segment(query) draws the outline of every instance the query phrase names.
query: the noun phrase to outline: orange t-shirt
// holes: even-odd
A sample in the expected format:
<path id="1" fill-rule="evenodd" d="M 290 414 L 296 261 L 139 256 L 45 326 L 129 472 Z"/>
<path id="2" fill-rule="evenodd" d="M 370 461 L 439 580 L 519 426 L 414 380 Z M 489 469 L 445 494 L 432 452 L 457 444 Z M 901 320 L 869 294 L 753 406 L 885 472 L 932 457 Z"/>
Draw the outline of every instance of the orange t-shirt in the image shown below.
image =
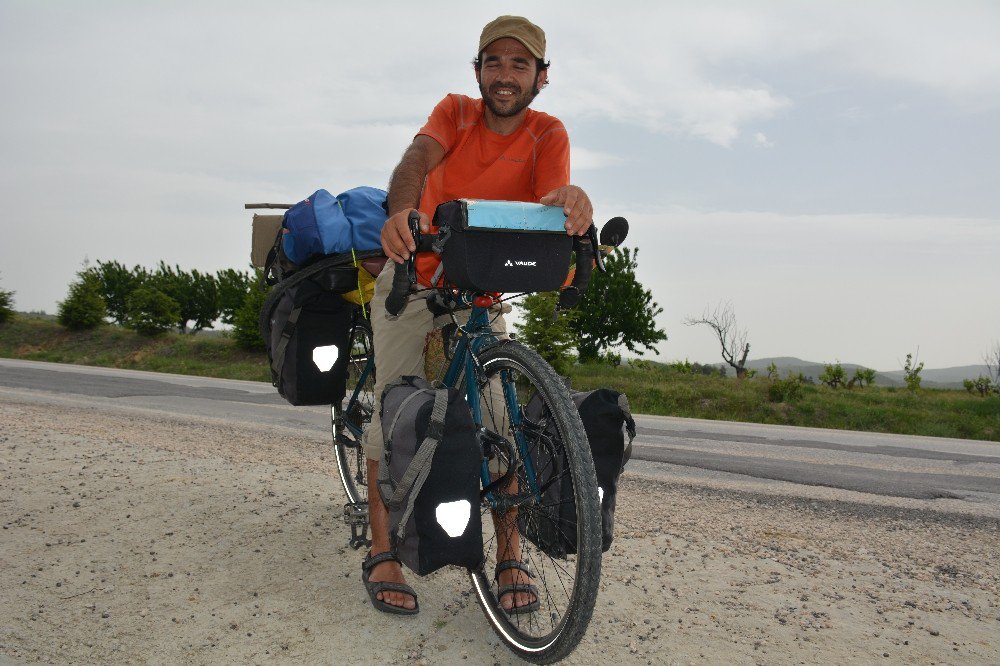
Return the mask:
<path id="1" fill-rule="evenodd" d="M 536 202 L 552 190 L 569 184 L 569 140 L 565 127 L 557 118 L 529 108 L 521 126 L 510 135 L 500 135 L 488 129 L 483 121 L 483 100 L 451 93 L 436 106 L 423 128 L 418 133 L 434 138 L 445 150 L 445 157 L 427 176 L 418 209 L 432 218 L 439 204 L 458 198 Z M 440 258 L 432 254 L 417 256 L 417 273 L 420 284 L 429 285 Z"/>

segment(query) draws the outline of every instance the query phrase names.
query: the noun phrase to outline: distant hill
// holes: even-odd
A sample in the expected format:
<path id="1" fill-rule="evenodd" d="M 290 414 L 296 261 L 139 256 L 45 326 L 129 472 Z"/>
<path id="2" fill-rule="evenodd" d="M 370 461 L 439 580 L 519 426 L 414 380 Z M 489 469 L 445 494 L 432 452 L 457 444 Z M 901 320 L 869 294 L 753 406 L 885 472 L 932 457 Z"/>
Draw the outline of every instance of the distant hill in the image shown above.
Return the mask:
<path id="1" fill-rule="evenodd" d="M 962 379 L 973 379 L 986 372 L 984 365 L 971 365 L 936 369 L 924 368 L 921 373 L 922 385 L 929 388 L 944 388 L 959 389 L 963 388 Z M 800 373 L 818 380 L 819 375 L 824 372 L 825 363 L 812 362 L 792 357 L 776 357 L 747 361 L 747 367 L 763 373 L 772 362 L 777 366 L 780 375 Z M 902 370 L 876 371 L 876 384 L 883 386 L 904 386 Z M 849 379 L 860 365 L 841 362 Z"/>

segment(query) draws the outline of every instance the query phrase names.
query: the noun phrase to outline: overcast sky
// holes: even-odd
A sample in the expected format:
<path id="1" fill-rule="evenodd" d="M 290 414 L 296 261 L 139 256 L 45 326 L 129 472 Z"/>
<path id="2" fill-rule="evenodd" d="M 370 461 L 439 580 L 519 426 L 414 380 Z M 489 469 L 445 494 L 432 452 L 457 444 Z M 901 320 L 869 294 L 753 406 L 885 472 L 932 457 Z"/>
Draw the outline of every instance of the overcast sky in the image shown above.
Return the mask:
<path id="1" fill-rule="evenodd" d="M 249 258 L 251 216 L 241 206 L 250 201 L 298 201 L 321 186 L 335 193 L 362 184 L 384 187 L 400 153 L 438 100 L 449 91 L 477 95 L 471 64 L 482 25 L 501 12 L 526 15 L 547 30 L 551 80 L 534 105 L 563 119 L 571 136 L 573 180 L 591 193 L 598 220 L 624 214 L 634 225 L 630 243 L 639 249 L 639 276 L 664 311 L 658 320 L 670 338 L 658 347 L 659 359 L 718 362 L 718 347 L 707 329 L 685 327 L 682 320 L 728 300 L 749 332 L 753 358 L 780 356 L 859 363 L 881 370 L 899 369 L 907 352 L 918 350 L 928 367 L 976 364 L 1000 334 L 1000 4 L 988 2 L 737 2 L 731 3 L 475 2 L 0 2 L 0 288 L 14 290 L 17 309 L 53 311 L 85 258 L 151 266 L 162 259 L 189 269 L 246 268 Z"/>

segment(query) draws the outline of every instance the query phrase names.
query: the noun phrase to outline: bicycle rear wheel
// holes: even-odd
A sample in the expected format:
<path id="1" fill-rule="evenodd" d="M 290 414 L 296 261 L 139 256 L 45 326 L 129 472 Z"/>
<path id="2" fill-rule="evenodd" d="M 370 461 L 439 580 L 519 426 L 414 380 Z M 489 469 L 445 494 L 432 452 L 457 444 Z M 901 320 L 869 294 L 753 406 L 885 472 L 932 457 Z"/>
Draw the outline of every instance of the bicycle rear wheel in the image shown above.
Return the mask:
<path id="1" fill-rule="evenodd" d="M 564 382 L 538 354 L 516 342 L 504 341 L 479 354 L 480 371 L 477 378 L 481 396 L 482 421 L 488 432 L 491 488 L 482 500 L 485 566 L 470 573 L 476 594 L 493 629 L 518 656 L 533 663 L 550 663 L 568 655 L 578 644 L 590 621 L 596 599 L 601 565 L 601 524 L 596 476 L 584 428 Z M 513 593 L 500 594 L 501 586 L 494 574 L 498 562 L 517 560 L 529 567 L 531 580 L 516 572 L 514 582 L 535 584 L 539 606 L 534 612 L 513 613 L 504 609 L 501 601 L 513 601 Z M 554 553 L 530 528 L 543 523 L 575 538 L 575 553 Z M 575 502 L 575 510 L 559 519 L 561 500 L 554 500 L 548 489 L 556 482 Z M 554 453 L 562 461 L 557 471 L 551 463 Z"/>
<path id="2" fill-rule="evenodd" d="M 344 404 L 332 406 L 332 432 L 338 470 L 342 484 L 349 501 L 353 503 L 367 502 L 367 471 L 366 460 L 362 445 L 362 435 L 370 423 L 374 410 L 374 356 L 370 323 L 359 317 L 353 326 L 350 336 L 350 360 L 348 364 L 347 393 Z"/>

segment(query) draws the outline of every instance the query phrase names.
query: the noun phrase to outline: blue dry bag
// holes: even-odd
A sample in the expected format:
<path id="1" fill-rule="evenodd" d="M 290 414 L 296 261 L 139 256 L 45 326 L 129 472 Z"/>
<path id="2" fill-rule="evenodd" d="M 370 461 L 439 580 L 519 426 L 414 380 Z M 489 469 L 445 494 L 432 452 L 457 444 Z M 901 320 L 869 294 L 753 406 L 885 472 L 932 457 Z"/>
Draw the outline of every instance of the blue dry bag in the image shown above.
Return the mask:
<path id="1" fill-rule="evenodd" d="M 387 194 L 384 190 L 363 186 L 348 190 L 335 197 L 324 189 L 317 190 L 313 195 L 290 208 L 284 215 L 283 228 L 289 230 L 283 235 L 282 248 L 285 256 L 294 263 L 301 265 L 319 256 L 356 251 L 376 250 L 381 248 L 380 233 L 387 216 L 385 204 Z"/>

